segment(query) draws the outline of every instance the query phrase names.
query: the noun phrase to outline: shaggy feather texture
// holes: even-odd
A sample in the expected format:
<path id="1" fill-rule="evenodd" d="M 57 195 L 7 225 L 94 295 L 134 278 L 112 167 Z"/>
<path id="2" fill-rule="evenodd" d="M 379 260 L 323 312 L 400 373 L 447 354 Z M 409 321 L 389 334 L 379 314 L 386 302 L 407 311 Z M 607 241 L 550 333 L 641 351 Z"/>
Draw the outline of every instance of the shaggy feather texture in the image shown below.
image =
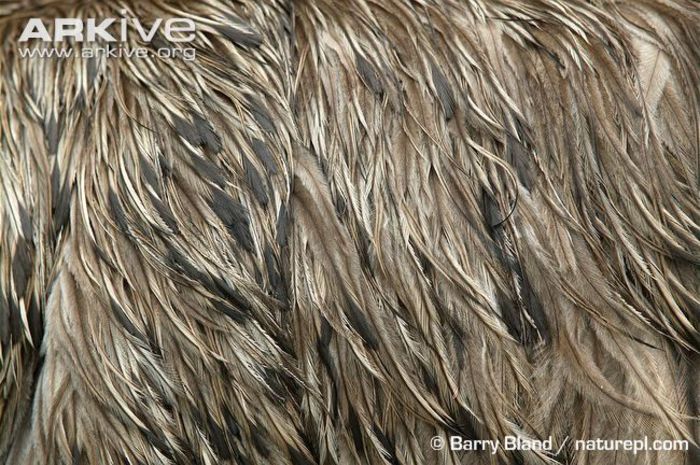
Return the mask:
<path id="1" fill-rule="evenodd" d="M 0 3 L 0 461 L 6 465 L 238 464 L 242 465 L 617 464 L 697 465 L 700 364 L 700 209 L 698 200 L 700 133 L 700 6 L 693 0 L 385 0 L 9 1 Z M 197 60 L 119 58 L 21 58 L 17 39 L 29 17 L 119 18 L 122 10 L 150 25 L 156 18 L 183 17 L 195 20 Z M 541 451 L 457 452 L 430 449 L 431 436 L 553 438 L 558 455 Z M 637 439 L 690 439 L 689 452 L 583 452 L 572 447 L 575 438 Z"/>

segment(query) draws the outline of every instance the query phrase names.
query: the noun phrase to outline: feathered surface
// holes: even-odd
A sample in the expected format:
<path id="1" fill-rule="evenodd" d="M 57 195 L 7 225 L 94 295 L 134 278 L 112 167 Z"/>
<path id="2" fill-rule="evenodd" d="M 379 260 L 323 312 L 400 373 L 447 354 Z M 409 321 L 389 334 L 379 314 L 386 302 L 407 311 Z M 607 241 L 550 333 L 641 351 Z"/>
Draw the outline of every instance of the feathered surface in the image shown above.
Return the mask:
<path id="1" fill-rule="evenodd" d="M 700 277 L 700 209 L 698 200 L 700 133 L 700 5 L 691 0 L 627 1 L 502 0 L 90 1 L 8 1 L 0 3 L 0 459 L 4 465 L 218 464 L 340 465 L 515 464 L 698 464 Z M 120 58 L 22 58 L 17 39 L 29 17 L 121 17 L 123 11 L 149 25 L 157 18 L 183 17 L 195 20 L 197 60 Z M 430 448 L 431 436 L 552 438 L 559 455 L 533 451 L 455 452 Z M 689 452 L 583 452 L 574 449 L 572 440 L 637 438 L 691 440 Z"/>

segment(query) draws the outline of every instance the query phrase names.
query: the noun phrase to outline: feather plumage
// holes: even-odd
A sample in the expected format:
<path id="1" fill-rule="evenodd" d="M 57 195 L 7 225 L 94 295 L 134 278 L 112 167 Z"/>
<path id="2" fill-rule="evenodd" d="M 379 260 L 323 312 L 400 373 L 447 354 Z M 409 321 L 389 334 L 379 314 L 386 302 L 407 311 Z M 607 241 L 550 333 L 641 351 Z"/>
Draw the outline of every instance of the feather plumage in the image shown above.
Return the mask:
<path id="1" fill-rule="evenodd" d="M 408 0 L 201 1 L 64 2 L 12 0 L 0 4 L 0 229 L 0 462 L 8 465 L 61 464 L 426 464 L 438 463 L 691 464 L 698 460 L 699 308 L 700 8 L 690 0 L 615 2 L 488 0 L 423 2 Z M 122 7 L 148 25 L 163 16 L 194 19 L 196 60 L 118 58 L 21 58 L 17 38 L 28 17 L 116 17 Z M 430 437 L 456 435 L 474 439 L 495 439 L 510 435 L 566 443 L 557 456 L 529 450 L 468 453 L 430 449 Z M 642 438 L 691 440 L 690 452 L 616 453 L 575 451 L 573 440 Z M 153 46 L 173 46 L 159 36 Z"/>

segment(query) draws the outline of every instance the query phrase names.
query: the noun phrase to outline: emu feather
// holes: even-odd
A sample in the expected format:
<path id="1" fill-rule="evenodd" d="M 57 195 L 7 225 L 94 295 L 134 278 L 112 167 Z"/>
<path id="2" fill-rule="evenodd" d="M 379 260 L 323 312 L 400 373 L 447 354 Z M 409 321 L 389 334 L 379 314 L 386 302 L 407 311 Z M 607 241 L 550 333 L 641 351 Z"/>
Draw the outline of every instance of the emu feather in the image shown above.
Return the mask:
<path id="1" fill-rule="evenodd" d="M 0 422 L 0 465 L 128 464 L 421 465 L 436 464 L 691 465 L 700 463 L 700 333 L 700 6 L 692 0 L 585 1 L 543 0 L 313 0 L 95 1 L 11 0 L 0 3 Z M 120 18 L 123 9 L 148 29 L 162 17 L 194 20 L 196 59 L 22 56 L 21 48 L 43 49 L 57 44 L 16 41 L 29 18 Z M 554 450 L 455 451 L 431 446 L 431 437 L 479 440 L 553 438 Z M 646 438 L 688 440 L 689 451 L 579 451 L 575 440 Z M 160 32 L 149 46 L 179 49 Z M 76 49 L 107 44 L 66 43 Z M 145 45 L 128 36 L 127 49 Z"/>

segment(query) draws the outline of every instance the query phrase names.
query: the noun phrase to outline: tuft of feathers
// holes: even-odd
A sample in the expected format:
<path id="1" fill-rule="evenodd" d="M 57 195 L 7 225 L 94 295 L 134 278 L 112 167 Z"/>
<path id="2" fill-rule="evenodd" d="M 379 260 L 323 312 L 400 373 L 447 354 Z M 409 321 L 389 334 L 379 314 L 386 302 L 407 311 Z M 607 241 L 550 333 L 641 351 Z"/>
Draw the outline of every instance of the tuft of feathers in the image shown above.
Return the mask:
<path id="1" fill-rule="evenodd" d="M 700 367 L 700 7 L 692 0 L 585 1 L 581 0 L 325 0 L 83 1 L 11 0 L 0 4 L 0 337 L 0 465 L 202 464 L 346 465 L 511 464 L 630 465 L 689 465 L 699 463 Z M 122 7 L 144 24 L 173 16 L 194 19 L 196 59 L 23 57 L 20 49 L 47 47 L 41 41 L 17 42 L 28 17 L 119 18 Z M 554 450 L 456 452 L 431 449 L 432 436 L 478 439 L 553 439 Z M 577 451 L 574 440 L 643 438 L 689 440 L 689 451 Z M 131 37 L 125 47 L 143 46 Z"/>

